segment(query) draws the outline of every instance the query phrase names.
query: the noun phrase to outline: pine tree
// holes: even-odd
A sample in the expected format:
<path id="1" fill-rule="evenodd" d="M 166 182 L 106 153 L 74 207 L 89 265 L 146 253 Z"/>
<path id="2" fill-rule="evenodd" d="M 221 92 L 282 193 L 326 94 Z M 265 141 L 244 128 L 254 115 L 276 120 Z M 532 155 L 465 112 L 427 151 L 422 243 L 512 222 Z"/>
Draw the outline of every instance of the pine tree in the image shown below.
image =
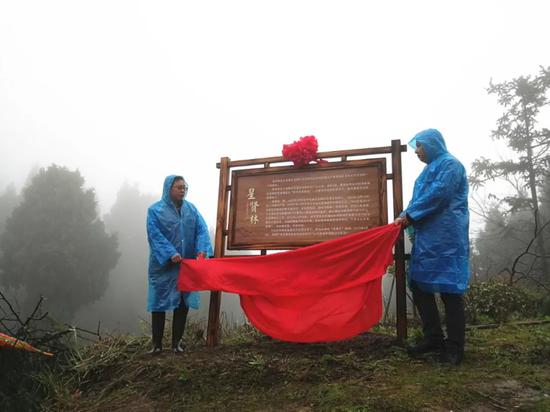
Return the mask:
<path id="1" fill-rule="evenodd" d="M 488 93 L 497 95 L 499 103 L 505 110 L 497 122 L 497 127 L 492 133 L 492 139 L 505 141 L 509 148 L 518 154 L 518 159 L 495 161 L 484 158 L 477 159 L 472 165 L 473 172 L 470 179 L 473 187 L 480 186 L 491 180 L 502 178 L 521 182 L 528 195 L 524 196 L 518 195 L 506 197 L 502 199 L 509 207 L 509 212 L 515 212 L 527 209 L 531 210 L 533 223 L 532 227 L 531 238 L 535 240 L 536 247 L 533 251 L 540 263 L 540 278 L 550 276 L 548 265 L 545 241 L 542 232 L 547 222 L 543 221 L 540 208 L 539 190 L 547 172 L 550 158 L 550 130 L 543 127 L 538 127 L 538 116 L 542 108 L 550 103 L 547 93 L 550 88 L 550 67 L 546 68 L 541 67 L 540 73 L 536 76 L 522 76 L 513 80 L 495 84 L 491 82 Z"/>
<path id="2" fill-rule="evenodd" d="M 94 190 L 84 188 L 84 179 L 78 171 L 71 171 L 64 167 L 53 165 L 45 169 L 41 169 L 32 179 L 29 185 L 23 190 L 21 202 L 13 211 L 0 238 L 0 248 L 2 255 L 0 266 L 2 273 L 0 281 L 5 287 L 22 288 L 26 293 L 27 299 L 23 306 L 28 309 L 37 302 L 41 295 L 46 298 L 45 308 L 58 320 L 70 320 L 78 307 L 98 299 L 106 291 L 109 273 L 116 264 L 119 256 L 116 237 L 106 233 L 104 223 L 98 218 Z"/>

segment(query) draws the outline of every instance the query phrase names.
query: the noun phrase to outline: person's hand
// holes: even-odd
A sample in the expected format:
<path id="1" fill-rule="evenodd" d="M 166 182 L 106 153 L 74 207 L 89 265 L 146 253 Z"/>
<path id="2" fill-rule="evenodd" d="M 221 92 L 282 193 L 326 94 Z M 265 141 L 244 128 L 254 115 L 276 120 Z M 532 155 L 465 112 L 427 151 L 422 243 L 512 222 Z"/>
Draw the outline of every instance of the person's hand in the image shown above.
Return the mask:
<path id="1" fill-rule="evenodd" d="M 406 227 L 410 225 L 410 221 L 408 219 L 406 215 L 405 215 L 395 219 L 393 223 L 395 225 L 399 225 L 403 227 Z"/>
<path id="2" fill-rule="evenodd" d="M 206 254 L 203 252 L 199 252 L 197 255 L 196 260 L 202 260 L 206 259 Z"/>
<path id="3" fill-rule="evenodd" d="M 171 261 L 174 263 L 180 263 L 182 259 L 180 254 L 178 253 L 175 254 L 175 255 L 171 257 Z"/>

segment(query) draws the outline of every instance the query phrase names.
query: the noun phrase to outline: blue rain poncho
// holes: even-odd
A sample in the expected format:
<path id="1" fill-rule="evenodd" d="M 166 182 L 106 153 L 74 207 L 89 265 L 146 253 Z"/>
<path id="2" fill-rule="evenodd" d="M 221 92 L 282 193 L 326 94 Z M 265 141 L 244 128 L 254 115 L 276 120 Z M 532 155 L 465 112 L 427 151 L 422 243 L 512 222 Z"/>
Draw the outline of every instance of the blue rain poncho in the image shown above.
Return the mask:
<path id="1" fill-rule="evenodd" d="M 414 230 L 414 239 L 409 276 L 409 282 L 416 285 L 425 292 L 462 294 L 467 288 L 470 276 L 469 263 L 469 234 L 468 185 L 466 171 L 462 164 L 448 152 L 441 133 L 434 129 L 428 129 L 417 134 L 410 143 L 414 148 L 417 142 L 423 145 L 426 156 L 427 164 L 415 182 L 412 199 L 404 212 L 411 219 Z"/>
<path id="2" fill-rule="evenodd" d="M 199 252 L 203 252 L 208 256 L 213 255 L 207 226 L 204 220 L 194 205 L 184 199 L 179 213 L 170 196 L 170 189 L 177 176 L 172 175 L 165 178 L 162 199 L 149 207 L 147 214 L 147 231 L 150 250 L 148 273 L 148 294 L 147 311 L 163 311 L 174 310 L 184 304 L 188 307 L 198 309 L 200 300 L 198 292 L 184 293 L 177 291 L 177 282 L 180 264 L 171 262 L 171 257 L 178 253 L 184 258 L 195 258 Z"/>

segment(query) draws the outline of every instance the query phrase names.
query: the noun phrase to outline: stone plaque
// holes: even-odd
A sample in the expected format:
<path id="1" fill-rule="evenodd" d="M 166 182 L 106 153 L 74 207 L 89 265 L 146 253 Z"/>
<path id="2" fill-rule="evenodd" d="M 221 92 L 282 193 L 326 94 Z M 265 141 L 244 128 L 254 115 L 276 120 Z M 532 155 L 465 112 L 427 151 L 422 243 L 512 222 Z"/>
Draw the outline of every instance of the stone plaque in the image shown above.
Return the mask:
<path id="1" fill-rule="evenodd" d="M 387 223 L 386 176 L 385 158 L 318 165 L 310 165 L 302 168 L 284 167 L 232 171 L 228 249 L 289 249 L 313 244 Z"/>

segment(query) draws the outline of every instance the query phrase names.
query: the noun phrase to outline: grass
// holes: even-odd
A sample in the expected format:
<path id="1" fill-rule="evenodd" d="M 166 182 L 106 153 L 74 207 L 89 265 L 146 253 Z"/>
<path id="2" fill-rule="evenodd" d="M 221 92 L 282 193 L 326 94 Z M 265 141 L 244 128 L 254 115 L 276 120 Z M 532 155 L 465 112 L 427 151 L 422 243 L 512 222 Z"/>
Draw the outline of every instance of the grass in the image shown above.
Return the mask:
<path id="1" fill-rule="evenodd" d="M 294 344 L 277 341 L 261 335 L 248 326 L 225 332 L 224 342 L 216 348 L 205 347 L 197 328 L 190 327 L 186 336 L 187 352 L 179 356 L 167 352 L 155 358 L 145 354 L 149 346 L 149 339 L 124 336 L 108 338 L 83 349 L 63 373 L 41 373 L 42 382 L 49 395 L 42 409 L 53 411 L 201 411 L 210 410 L 281 411 L 498 411 L 509 410 L 550 412 L 550 324 L 517 327 L 509 326 L 468 332 L 465 362 L 457 367 L 441 366 L 430 356 L 417 360 L 410 359 L 403 348 L 396 345 L 392 328 L 377 328 L 373 332 L 348 341 L 325 344 Z M 419 332 L 412 330 L 413 338 Z"/>

